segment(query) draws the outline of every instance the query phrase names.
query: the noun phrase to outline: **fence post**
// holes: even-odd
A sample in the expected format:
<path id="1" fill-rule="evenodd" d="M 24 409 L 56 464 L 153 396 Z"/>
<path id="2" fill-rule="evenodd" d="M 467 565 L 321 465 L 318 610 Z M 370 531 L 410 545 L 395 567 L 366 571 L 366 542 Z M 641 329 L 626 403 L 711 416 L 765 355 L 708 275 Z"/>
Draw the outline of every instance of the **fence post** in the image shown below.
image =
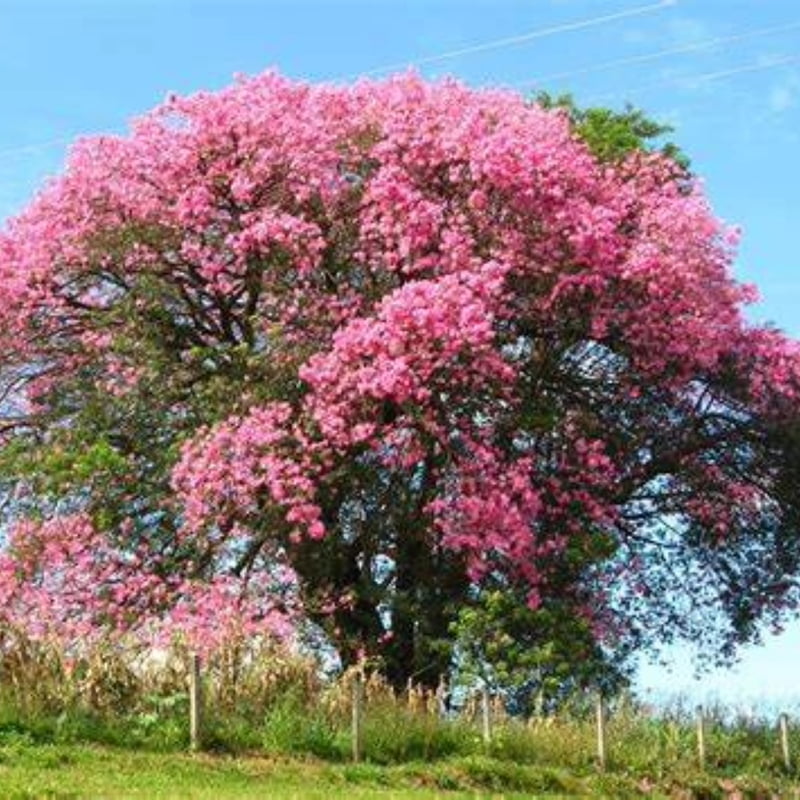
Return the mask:
<path id="1" fill-rule="evenodd" d="M 791 757 L 789 741 L 789 723 L 788 714 L 784 712 L 780 714 L 779 720 L 780 740 L 784 766 L 787 771 L 791 771 Z"/>
<path id="2" fill-rule="evenodd" d="M 597 696 L 596 717 L 597 739 L 597 756 L 598 766 L 601 771 L 605 771 L 607 764 L 607 750 L 606 727 L 607 718 L 605 701 L 602 692 L 599 692 Z"/>
<path id="3" fill-rule="evenodd" d="M 360 670 L 355 672 L 352 683 L 352 757 L 354 763 L 358 763 L 362 760 L 363 752 L 363 716 L 364 694 L 363 676 Z"/>
<path id="4" fill-rule="evenodd" d="M 435 695 L 436 710 L 437 716 L 442 717 L 446 716 L 447 712 L 447 684 L 443 676 L 441 677 L 438 683 Z"/>
<path id="5" fill-rule="evenodd" d="M 698 758 L 700 769 L 705 771 L 706 763 L 706 741 L 705 736 L 706 730 L 704 709 L 702 705 L 698 705 L 696 709 L 696 718 L 697 740 Z"/>
<path id="6" fill-rule="evenodd" d="M 190 654 L 189 677 L 190 750 L 195 751 L 201 750 L 202 740 L 201 730 L 202 724 L 202 680 L 200 656 L 196 653 Z"/>
<path id="7" fill-rule="evenodd" d="M 485 745 L 490 745 L 492 738 L 492 726 L 491 703 L 491 697 L 488 687 L 484 686 L 482 693 L 482 737 Z"/>

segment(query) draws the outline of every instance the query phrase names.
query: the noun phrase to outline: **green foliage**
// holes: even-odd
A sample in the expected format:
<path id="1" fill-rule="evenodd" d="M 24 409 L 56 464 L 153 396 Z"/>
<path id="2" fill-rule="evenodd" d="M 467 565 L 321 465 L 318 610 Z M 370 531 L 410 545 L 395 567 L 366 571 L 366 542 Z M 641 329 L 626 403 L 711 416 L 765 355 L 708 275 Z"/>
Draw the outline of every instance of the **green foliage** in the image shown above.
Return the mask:
<path id="1" fill-rule="evenodd" d="M 468 686 L 481 683 L 503 692 L 508 707 L 515 714 L 553 710 L 581 687 L 600 686 L 609 691 L 618 688 L 625 680 L 624 664 L 621 659 L 612 664 L 598 645 L 586 620 L 575 614 L 566 592 L 561 600 L 549 599 L 546 604 L 533 608 L 527 604 L 524 593 L 518 593 L 506 586 L 483 592 L 472 604 L 461 609 L 452 629 L 455 639 L 460 682 Z"/>
<path id="2" fill-rule="evenodd" d="M 441 719 L 438 715 L 415 712 L 396 705 L 384 704 L 370 708 L 365 722 L 364 739 L 365 752 L 370 760 L 380 764 L 405 763 L 411 761 L 434 761 L 474 750 L 477 735 L 474 729 L 465 725 Z"/>
<path id="3" fill-rule="evenodd" d="M 614 162 L 620 161 L 635 151 L 658 151 L 675 162 L 681 172 L 687 172 L 690 166 L 690 160 L 676 144 L 670 141 L 663 141 L 664 137 L 673 131 L 672 127 L 649 118 L 642 110 L 627 104 L 622 112 L 604 107 L 579 108 L 571 94 L 552 95 L 547 92 L 540 92 L 534 100 L 545 108 L 561 108 L 568 114 L 576 134 L 587 144 L 597 158 L 603 161 Z"/>
<path id="4" fill-rule="evenodd" d="M 263 723 L 262 744 L 268 752 L 279 754 L 307 754 L 330 760 L 342 760 L 349 751 L 349 742 L 340 727 L 327 715 L 318 708 L 308 708 L 298 693 L 290 693 L 278 700 L 267 712 Z"/>

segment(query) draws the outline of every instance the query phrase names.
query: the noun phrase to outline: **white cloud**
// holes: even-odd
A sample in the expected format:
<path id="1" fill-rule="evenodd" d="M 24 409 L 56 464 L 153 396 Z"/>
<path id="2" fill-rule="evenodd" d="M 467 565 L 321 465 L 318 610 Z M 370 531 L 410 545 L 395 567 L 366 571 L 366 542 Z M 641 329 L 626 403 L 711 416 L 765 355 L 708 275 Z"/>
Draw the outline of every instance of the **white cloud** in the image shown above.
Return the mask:
<path id="1" fill-rule="evenodd" d="M 628 44 L 634 44 L 636 45 L 648 43 L 654 38 L 649 33 L 641 28 L 634 28 L 625 30 L 621 34 L 622 41 Z"/>
<path id="2" fill-rule="evenodd" d="M 711 38 L 715 35 L 719 35 L 719 31 L 713 29 L 705 22 L 697 18 L 691 17 L 678 17 L 668 21 L 666 27 L 667 31 L 674 44 L 678 46 L 691 45 L 703 40 Z"/>
<path id="3" fill-rule="evenodd" d="M 771 90 L 769 96 L 769 105 L 771 110 L 777 113 L 783 112 L 789 108 L 794 104 L 794 96 L 792 90 L 785 86 L 774 86 Z"/>
<path id="4" fill-rule="evenodd" d="M 791 109 L 797 105 L 798 97 L 800 94 L 800 74 L 794 70 L 786 77 L 781 80 L 774 83 L 770 89 L 767 96 L 768 109 L 775 114 L 781 114 Z"/>

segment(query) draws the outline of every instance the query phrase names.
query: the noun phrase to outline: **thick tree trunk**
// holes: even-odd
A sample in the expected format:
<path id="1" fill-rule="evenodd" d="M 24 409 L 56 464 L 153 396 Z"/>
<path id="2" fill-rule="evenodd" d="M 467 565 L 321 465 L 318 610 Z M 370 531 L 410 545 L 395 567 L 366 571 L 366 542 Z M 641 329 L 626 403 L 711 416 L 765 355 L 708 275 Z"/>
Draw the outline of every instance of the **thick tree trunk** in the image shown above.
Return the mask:
<path id="1" fill-rule="evenodd" d="M 464 563 L 455 553 L 442 551 L 436 546 L 424 508 L 429 499 L 434 473 L 432 463 L 425 462 L 416 472 L 384 481 L 377 470 L 366 479 L 356 497 L 369 511 L 363 516 L 341 521 L 345 500 L 340 496 L 330 498 L 326 523 L 329 533 L 322 541 L 306 541 L 290 547 L 292 563 L 303 583 L 306 605 L 313 619 L 326 631 L 346 668 L 365 655 L 376 661 L 393 687 L 403 691 L 409 682 L 434 687 L 450 668 L 452 635 L 449 629 L 470 588 Z"/>
<path id="2" fill-rule="evenodd" d="M 462 604 L 465 600 L 469 585 L 464 566 L 454 554 L 449 553 L 445 559 L 422 538 L 409 534 L 397 548 L 395 592 L 391 598 L 391 639 L 384 653 L 387 679 L 398 689 L 402 689 L 410 682 L 433 688 L 450 671 L 452 654 L 452 633 L 450 629 Z"/>

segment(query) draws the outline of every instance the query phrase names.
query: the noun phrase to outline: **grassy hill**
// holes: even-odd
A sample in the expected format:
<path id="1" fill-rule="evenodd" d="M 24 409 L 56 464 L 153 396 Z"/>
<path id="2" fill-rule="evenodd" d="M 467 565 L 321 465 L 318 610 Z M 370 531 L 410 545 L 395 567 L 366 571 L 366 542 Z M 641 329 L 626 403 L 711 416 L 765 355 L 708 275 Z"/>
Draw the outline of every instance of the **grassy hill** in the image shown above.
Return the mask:
<path id="1" fill-rule="evenodd" d="M 483 756 L 453 758 L 434 763 L 412 763 L 392 766 L 332 764 L 319 761 L 251 756 L 191 755 L 176 753 L 152 753 L 93 745 L 31 745 L 21 741 L 0 747 L 0 796 L 9 800 L 72 800 L 85 799 L 200 800 L 290 800 L 392 798 L 399 800 L 457 800 L 473 798 L 604 797 L 761 798 L 798 796 L 786 780 L 747 777 L 720 779 L 698 774 L 666 777 L 658 784 L 616 770 L 603 775 L 530 765 L 517 765 Z"/>

